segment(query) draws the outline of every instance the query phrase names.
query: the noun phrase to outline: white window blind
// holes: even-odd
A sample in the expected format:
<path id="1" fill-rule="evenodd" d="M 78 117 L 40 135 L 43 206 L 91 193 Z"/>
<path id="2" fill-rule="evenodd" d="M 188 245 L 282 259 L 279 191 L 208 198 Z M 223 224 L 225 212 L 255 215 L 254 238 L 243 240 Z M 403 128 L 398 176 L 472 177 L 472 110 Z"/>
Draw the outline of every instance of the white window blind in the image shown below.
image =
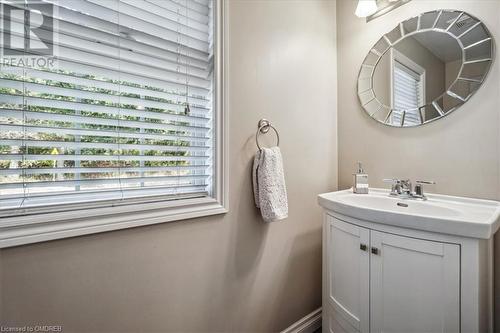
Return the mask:
<path id="1" fill-rule="evenodd" d="M 423 91 L 423 85 L 421 81 L 421 75 L 397 61 L 394 61 L 393 74 L 393 96 L 394 110 L 392 114 L 392 122 L 399 124 L 402 122 L 403 112 L 404 110 L 404 125 L 417 125 L 421 123 L 418 108 L 421 104 Z"/>
<path id="2" fill-rule="evenodd" d="M 0 210 L 6 212 L 21 208 L 108 201 L 155 197 L 170 199 L 210 196 L 213 190 L 213 102 L 212 1 L 207 0 L 44 0 L 54 6 L 53 16 L 57 27 L 56 68 L 21 67 L 0 72 Z M 24 37 L 14 27 L 23 23 L 11 18 L 12 38 L 23 44 Z M 33 10 L 29 1 L 11 4 L 27 11 Z"/>

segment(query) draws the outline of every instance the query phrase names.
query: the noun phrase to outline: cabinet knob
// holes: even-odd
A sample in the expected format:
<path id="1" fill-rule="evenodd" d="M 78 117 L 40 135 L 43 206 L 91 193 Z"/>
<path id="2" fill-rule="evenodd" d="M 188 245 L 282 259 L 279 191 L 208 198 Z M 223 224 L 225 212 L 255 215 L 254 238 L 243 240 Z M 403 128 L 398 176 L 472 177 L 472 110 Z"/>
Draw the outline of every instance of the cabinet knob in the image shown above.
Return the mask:
<path id="1" fill-rule="evenodd" d="M 360 250 L 365 251 L 367 251 L 367 245 L 365 244 L 360 244 Z"/>
<path id="2" fill-rule="evenodd" d="M 376 247 L 371 247 L 371 253 L 377 255 L 381 254 L 380 253 L 380 250 Z"/>

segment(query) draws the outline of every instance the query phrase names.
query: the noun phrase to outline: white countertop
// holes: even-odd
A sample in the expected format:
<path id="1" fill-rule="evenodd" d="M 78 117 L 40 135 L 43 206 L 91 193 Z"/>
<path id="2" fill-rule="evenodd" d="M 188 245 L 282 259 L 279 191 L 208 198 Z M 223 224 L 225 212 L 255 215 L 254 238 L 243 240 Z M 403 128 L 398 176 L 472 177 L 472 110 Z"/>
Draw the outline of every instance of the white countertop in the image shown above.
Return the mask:
<path id="1" fill-rule="evenodd" d="M 370 188 L 369 194 L 353 194 L 352 189 L 321 194 L 317 197 L 319 204 L 326 209 L 347 216 L 372 222 L 420 230 L 468 237 L 490 239 L 500 226 L 500 202 L 495 201 L 451 196 L 431 194 L 427 194 L 428 200 L 402 199 L 390 195 L 388 190 Z"/>

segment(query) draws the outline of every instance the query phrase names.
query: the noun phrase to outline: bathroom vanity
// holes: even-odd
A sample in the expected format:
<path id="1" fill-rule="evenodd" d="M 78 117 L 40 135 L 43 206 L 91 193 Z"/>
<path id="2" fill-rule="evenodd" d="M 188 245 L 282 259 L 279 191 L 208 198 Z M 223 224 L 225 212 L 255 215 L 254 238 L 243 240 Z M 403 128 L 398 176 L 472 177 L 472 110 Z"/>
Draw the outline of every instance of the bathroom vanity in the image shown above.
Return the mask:
<path id="1" fill-rule="evenodd" d="M 500 202 L 439 195 L 427 195 L 428 200 L 406 199 L 390 196 L 388 190 L 370 189 L 370 194 L 353 194 L 351 190 L 321 194 L 317 199 L 324 210 L 323 237 L 323 332 L 360 332 L 364 333 L 399 332 L 493 332 L 493 236 L 499 227 Z"/>

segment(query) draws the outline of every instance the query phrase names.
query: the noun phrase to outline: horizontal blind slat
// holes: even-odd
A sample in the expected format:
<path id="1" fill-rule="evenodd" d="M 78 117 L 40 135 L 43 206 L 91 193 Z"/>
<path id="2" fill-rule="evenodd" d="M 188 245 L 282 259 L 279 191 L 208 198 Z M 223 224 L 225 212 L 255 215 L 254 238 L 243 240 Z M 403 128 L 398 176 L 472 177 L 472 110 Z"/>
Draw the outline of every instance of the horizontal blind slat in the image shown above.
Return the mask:
<path id="1" fill-rule="evenodd" d="M 200 170 L 204 170 L 211 167 L 207 164 L 201 165 L 194 165 L 191 164 L 187 165 L 182 165 L 158 167 L 101 167 L 97 168 L 89 167 L 43 168 L 32 169 L 32 168 L 2 169 L 1 170 L 1 175 L 17 175 L 54 174 L 58 174 L 93 173 L 105 173 L 128 172 L 141 172 L 148 173 L 152 172 L 175 171 L 185 171 L 192 172 Z M 0 159 L 1 161 L 1 154 Z"/>
<path id="2" fill-rule="evenodd" d="M 119 61 L 120 54 L 117 54 L 113 57 L 89 52 L 85 50 L 79 50 L 61 45 L 58 49 L 58 56 L 53 58 L 57 60 L 59 66 L 59 60 L 63 60 L 75 62 L 93 67 L 107 70 L 118 71 L 134 75 L 145 76 L 155 78 L 161 80 L 166 78 L 173 83 L 188 85 L 196 88 L 209 89 L 210 81 L 208 78 L 208 72 L 200 71 L 192 68 L 188 70 L 182 65 L 175 66 L 171 64 L 170 68 L 158 67 L 144 62 L 138 63 L 127 61 Z M 14 35 L 11 37 L 12 43 L 24 43 L 24 39 Z M 8 49 L 4 44 L 0 44 L 3 48 Z M 24 54 L 19 51 L 21 57 Z M 35 53 L 29 53 L 35 55 Z M 154 63 L 161 61 L 155 61 Z"/>
<path id="3" fill-rule="evenodd" d="M 55 188 L 61 186 L 61 187 L 68 186 L 72 187 L 78 185 L 92 186 L 110 184 L 115 184 L 119 182 L 123 184 L 131 184 L 145 182 L 157 182 L 162 181 L 178 182 L 182 181 L 184 185 L 189 184 L 190 181 L 200 179 L 204 179 L 208 178 L 208 175 L 190 175 L 186 176 L 164 176 L 142 177 L 118 178 L 120 177 L 105 179 L 106 178 L 96 179 L 64 180 L 46 181 L 38 181 L 19 183 L 0 183 L 0 189 L 23 189 L 38 188 L 51 187 Z"/>
<path id="4" fill-rule="evenodd" d="M 209 22 L 208 11 L 204 12 L 197 11 L 185 6 L 185 4 L 180 4 L 170 0 L 146 0 L 142 2 L 150 3 L 160 8 L 163 8 L 170 11 L 175 12 L 181 12 L 181 10 L 187 9 L 187 16 L 197 21 L 208 25 Z M 136 1 L 134 0 L 127 0 L 128 3 Z"/>
<path id="5" fill-rule="evenodd" d="M 194 1 L 178 0 L 169 0 L 171 1 L 182 6 L 185 6 L 190 9 L 204 15 L 209 15 L 209 10 L 208 6 L 200 4 Z"/>
<path id="6" fill-rule="evenodd" d="M 212 114 L 213 27 L 210 1 L 136 0 L 119 0 L 101 1 L 43 0 L 55 6 L 53 21 L 59 29 L 54 48 L 57 67 L 48 70 L 26 67 L 11 67 L 12 72 L 1 72 L 0 77 L 0 199 L 3 214 L 5 202 L 15 215 L 15 208 L 38 207 L 42 212 L 45 205 L 60 204 L 80 205 L 109 200 L 159 196 L 166 198 L 206 196 L 211 192 L 213 167 Z M 13 45 L 24 44 L 24 21 L 14 17 L 10 22 Z M 41 42 L 52 43 L 52 32 L 42 27 L 37 35 Z M 12 49 L 14 56 L 39 56 L 36 50 L 25 51 Z M 18 8 L 32 11 L 40 9 L 31 5 L 34 1 L 28 0 Z M 47 15 L 49 11 L 42 7 L 42 12 Z"/>
<path id="7" fill-rule="evenodd" d="M 91 142 L 60 141 L 36 140 L 12 139 L 2 139 L 1 145 L 3 145 L 33 147 L 68 148 L 79 149 L 85 148 L 100 149 L 111 149 L 118 150 L 120 149 L 133 150 L 156 151 L 165 152 L 169 151 L 174 152 L 180 151 L 193 152 L 205 152 L 211 147 L 205 146 L 192 146 L 170 145 L 137 144 L 113 143 Z"/>
<path id="8" fill-rule="evenodd" d="M 60 194 L 61 193 L 53 193 L 40 196 L 31 194 L 25 197 L 14 196 L 0 197 L 0 207 L 5 210 L 9 209 L 14 216 L 17 209 L 27 207 L 40 207 L 39 212 L 43 213 L 50 209 L 50 203 L 57 202 L 68 207 L 66 209 L 77 209 L 88 206 L 83 203 L 89 202 L 102 202 L 111 201 L 115 205 L 125 198 L 149 197 L 154 198 L 158 196 L 175 199 L 184 198 L 201 197 L 206 196 L 205 185 L 198 186 L 194 185 L 182 186 L 173 187 L 159 186 L 154 188 L 142 189 L 137 190 L 132 188 L 123 189 L 121 192 L 106 190 L 77 192 Z M 0 221 L 0 227 L 14 226 L 1 221 Z M 44 205 L 49 207 L 44 209 Z"/>
<path id="9" fill-rule="evenodd" d="M 118 2 L 110 1 L 94 3 L 86 0 L 81 0 L 76 2 L 72 0 L 44 0 L 60 7 L 88 15 L 98 19 L 108 21 L 126 28 L 148 34 L 160 38 L 172 40 L 177 40 L 183 44 L 187 44 L 196 49 L 204 52 L 208 52 L 208 42 L 200 39 L 200 36 L 190 36 L 188 32 L 170 30 L 162 26 L 133 17 L 122 13 L 118 13 Z M 181 24 L 178 29 L 181 29 Z"/>
<path id="10" fill-rule="evenodd" d="M 122 116 L 141 117 L 166 121 L 174 121 L 173 119 L 176 115 L 163 112 L 158 112 L 123 108 L 93 104 L 88 104 L 79 102 L 63 101 L 54 99 L 33 97 L 25 97 L 18 95 L 9 95 L 5 94 L 0 96 L 0 104 L 22 106 L 24 102 L 27 106 L 63 109 L 68 109 L 100 113 L 117 116 Z M 178 130 L 182 129 L 196 131 L 208 132 L 211 128 L 203 126 L 195 126 L 190 124 L 189 120 L 187 124 L 181 123 L 175 124 L 163 123 L 163 129 L 172 130 Z M 185 122 L 185 118 L 184 119 L 181 115 L 176 121 Z M 199 122 L 199 118 L 195 118 L 191 118 L 193 123 Z M 127 123 L 127 120 L 122 120 L 122 126 Z M 209 121 L 201 118 L 203 123 L 207 123 Z M 135 126 L 140 125 L 136 121 Z M 141 123 L 148 124 L 146 121 Z"/>
<path id="11" fill-rule="evenodd" d="M 209 25 L 208 15 L 201 15 L 198 13 L 185 7 L 167 0 L 161 0 L 164 6 L 160 6 L 157 4 L 150 1 L 138 0 L 121 0 L 121 2 L 148 12 L 170 19 L 171 21 L 184 22 L 187 20 L 188 25 L 202 32 L 208 33 L 208 23 Z"/>
<path id="12" fill-rule="evenodd" d="M 82 63 L 78 63 L 74 61 L 69 61 L 62 59 L 58 59 L 57 61 L 59 69 L 68 71 L 75 72 L 87 75 L 99 76 L 108 80 L 121 81 L 126 85 L 128 83 L 133 83 L 165 90 L 177 91 L 177 94 L 186 92 L 186 83 L 176 82 L 171 78 L 165 77 L 154 77 L 143 74 L 136 74 L 121 72 L 117 68 L 112 69 L 92 66 Z M 188 94 L 206 97 L 210 92 L 209 88 L 196 86 L 189 84 L 187 90 Z"/>
<path id="13" fill-rule="evenodd" d="M 94 105 L 96 101 L 100 101 L 117 104 L 122 104 L 133 105 L 137 107 L 148 107 L 173 111 L 179 113 L 176 115 L 177 119 L 197 119 L 201 121 L 206 118 L 186 115 L 179 112 L 184 112 L 184 105 L 180 105 L 180 100 L 176 103 L 170 100 L 160 101 L 152 99 L 148 99 L 143 97 L 130 97 L 116 94 L 98 92 L 80 89 L 81 88 L 69 88 L 39 83 L 35 83 L 23 81 L 16 79 L 6 79 L 0 78 L 0 88 L 9 88 L 18 90 L 19 92 L 28 91 L 28 95 L 37 93 L 63 96 L 68 98 L 86 100 L 94 103 L 89 105 Z M 193 105 L 192 111 L 204 113 L 209 111 L 209 108 Z M 140 111 L 147 113 L 144 109 Z M 81 101 L 78 103 L 86 103 Z M 45 99 L 51 99 L 49 97 Z"/>
<path id="14" fill-rule="evenodd" d="M 131 155 L 53 155 L 47 154 L 43 155 L 35 154 L 0 154 L 0 158 L 4 160 L 17 161 L 36 161 L 45 160 L 50 161 L 54 160 L 59 161 L 173 161 L 177 162 L 186 161 L 204 161 L 210 158 L 209 156 L 157 156 Z"/>
<path id="15" fill-rule="evenodd" d="M 166 140 L 193 141 L 195 142 L 200 141 L 207 141 L 211 138 L 182 135 L 176 135 L 156 134 L 133 132 L 124 132 L 77 128 L 67 128 L 42 126 L 28 125 L 21 126 L 23 125 L 4 124 L 0 123 L 0 131 L 6 134 L 19 132 L 27 135 L 31 133 L 54 133 L 56 130 L 58 135 L 77 135 L 85 137 L 87 136 L 92 137 L 104 137 L 126 139 L 140 139 L 159 140 L 157 141 Z M 7 134 L 2 136 L 6 138 Z"/>
<path id="16" fill-rule="evenodd" d="M 209 54 L 191 49 L 189 46 L 180 44 L 176 41 L 162 39 L 154 40 L 150 38 L 121 38 L 118 31 L 114 33 L 104 31 L 91 27 L 85 27 L 77 25 L 73 23 L 60 20 L 55 20 L 58 28 L 58 33 L 57 44 L 66 46 L 72 48 L 89 50 L 94 53 L 101 54 L 108 54 L 115 56 L 120 53 L 128 53 L 133 52 L 134 55 L 139 55 L 144 58 L 164 60 L 183 65 L 189 64 L 189 68 L 205 70 L 209 67 Z M 16 38 L 20 43 L 23 37 L 24 22 L 15 18 L 7 19 L 11 25 L 11 29 L 8 34 Z M 43 27 L 37 28 L 37 37 L 46 43 L 53 44 L 52 36 L 53 30 L 45 29 Z M 17 29 L 13 31 L 12 26 L 17 26 Z M 5 32 L 3 27 L 0 31 Z"/>
<path id="17" fill-rule="evenodd" d="M 66 24 L 74 22 L 78 23 L 81 28 L 98 29 L 112 35 L 121 36 L 119 35 L 124 26 L 117 23 L 121 18 L 118 14 L 106 13 L 101 12 L 100 15 L 96 16 L 79 11 L 76 7 L 81 7 L 83 0 L 79 4 L 78 1 L 68 0 L 79 5 L 74 8 L 66 6 L 57 6 L 57 10 L 51 13 L 44 7 L 32 7 L 30 3 L 25 5 L 10 3 L 12 5 L 20 9 L 39 12 L 47 16 L 54 14 L 53 18 L 57 25 L 62 24 L 61 32 L 68 32 Z M 176 15 L 184 19 L 174 23 L 181 29 L 170 30 L 166 29 L 167 33 L 162 34 L 161 30 L 152 35 L 143 30 L 134 30 L 135 26 L 125 28 L 128 32 L 126 36 L 130 36 L 129 32 L 133 31 L 133 39 L 139 41 L 144 41 L 148 40 L 154 45 L 164 47 L 166 43 L 172 45 L 181 45 L 190 49 L 191 56 L 196 56 L 205 59 L 208 53 L 207 46 L 209 42 L 199 38 L 200 36 L 200 31 L 196 31 L 198 38 L 190 36 L 182 30 L 191 30 L 193 24 L 201 27 L 194 18 L 188 18 L 187 24 L 181 23 L 187 19 L 182 15 Z M 6 18 L 4 19 L 15 25 L 20 22 L 16 17 Z M 41 0 L 55 5 L 62 5 L 61 0 Z M 23 31 L 23 28 L 19 29 L 14 26 L 11 31 Z M 211 33 L 207 31 L 202 33 L 204 38 Z M 165 27 L 156 25 L 156 28 L 165 29 Z M 179 34 L 185 37 L 178 39 Z M 63 1 L 67 4 L 69 1 Z M 151 24 L 147 21 L 146 24 Z"/>
<path id="18" fill-rule="evenodd" d="M 120 26 L 112 23 L 109 21 L 99 19 L 88 15 L 84 15 L 64 8 L 60 8 L 57 12 L 59 15 L 54 18 L 61 32 L 78 36 L 86 36 L 95 38 L 100 35 L 99 40 L 109 42 L 116 40 L 120 37 Z M 182 40 L 170 40 L 159 37 L 149 35 L 143 32 L 133 31 L 133 38 L 121 38 L 119 41 L 120 47 L 127 47 L 139 44 L 154 47 L 157 49 L 177 53 L 180 45 L 189 50 L 182 56 L 204 61 L 207 61 L 208 52 L 195 49 L 190 46 L 182 44 Z M 136 50 L 136 47 L 131 48 Z"/>
<path id="19" fill-rule="evenodd" d="M 107 2 L 100 0 L 87 0 L 87 1 L 99 6 L 112 10 L 119 10 L 119 21 L 121 25 L 138 29 L 136 25 L 151 24 L 165 29 L 169 31 L 165 35 L 170 37 L 169 33 L 176 34 L 181 34 L 202 42 L 208 40 L 208 26 L 201 25 L 194 19 L 190 20 L 187 11 L 184 9 L 179 10 L 186 15 L 178 15 L 167 11 L 155 12 L 144 10 L 148 8 L 148 3 L 139 0 L 135 0 L 135 6 L 127 1 L 119 1 L 118 8 L 114 8 L 109 1 Z"/>
<path id="20" fill-rule="evenodd" d="M 176 94 L 170 91 L 162 90 L 163 91 L 125 85 L 112 82 L 94 79 L 89 79 L 74 75 L 31 69 L 26 69 L 26 77 L 36 79 L 55 81 L 72 84 L 76 86 L 83 86 L 92 87 L 95 89 L 100 89 L 109 90 L 115 92 L 119 92 L 123 94 L 132 94 L 175 101 L 178 103 L 186 100 L 186 96 L 181 94 Z M 210 100 L 202 98 L 201 96 L 188 96 L 188 102 L 198 107 L 205 108 L 209 107 Z"/>

